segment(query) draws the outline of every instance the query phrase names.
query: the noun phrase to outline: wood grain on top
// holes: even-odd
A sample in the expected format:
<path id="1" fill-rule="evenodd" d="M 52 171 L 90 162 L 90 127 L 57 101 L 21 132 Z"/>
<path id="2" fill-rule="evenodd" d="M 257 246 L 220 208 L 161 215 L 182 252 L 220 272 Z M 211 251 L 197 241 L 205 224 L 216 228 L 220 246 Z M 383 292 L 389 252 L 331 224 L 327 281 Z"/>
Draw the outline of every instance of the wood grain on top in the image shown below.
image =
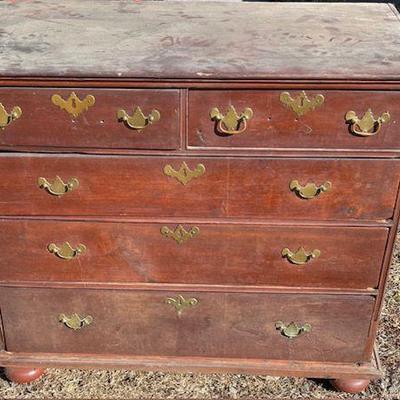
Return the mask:
<path id="1" fill-rule="evenodd" d="M 400 23 L 392 8 L 386 4 L 354 4 L 198 2 L 118 1 L 101 0 L 91 1 L 70 0 L 65 2 L 16 0 L 0 2 L 0 48 L 1 54 L 0 75 L 4 77 L 24 76 L 136 78 L 242 79 L 400 79 Z"/>

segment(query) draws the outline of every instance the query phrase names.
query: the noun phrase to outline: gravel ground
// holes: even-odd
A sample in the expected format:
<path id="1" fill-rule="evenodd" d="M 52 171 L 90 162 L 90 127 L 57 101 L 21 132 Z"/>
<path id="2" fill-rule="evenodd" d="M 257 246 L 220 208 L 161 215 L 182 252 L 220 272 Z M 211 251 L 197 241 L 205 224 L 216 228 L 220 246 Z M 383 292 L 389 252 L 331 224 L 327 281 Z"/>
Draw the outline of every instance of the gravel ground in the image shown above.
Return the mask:
<path id="1" fill-rule="evenodd" d="M 14 385 L 0 376 L 0 399 L 7 399 L 136 399 L 153 398 L 186 399 L 249 398 L 283 400 L 283 399 L 332 400 L 341 399 L 400 400 L 400 236 L 397 241 L 391 268 L 389 284 L 380 325 L 378 341 L 380 355 L 384 372 L 384 378 L 371 384 L 366 392 L 356 395 L 352 395 L 334 392 L 324 381 L 294 378 L 280 378 L 260 376 L 201 374 L 171 374 L 155 372 L 112 371 L 98 370 L 49 370 L 39 381 L 26 385 Z"/>

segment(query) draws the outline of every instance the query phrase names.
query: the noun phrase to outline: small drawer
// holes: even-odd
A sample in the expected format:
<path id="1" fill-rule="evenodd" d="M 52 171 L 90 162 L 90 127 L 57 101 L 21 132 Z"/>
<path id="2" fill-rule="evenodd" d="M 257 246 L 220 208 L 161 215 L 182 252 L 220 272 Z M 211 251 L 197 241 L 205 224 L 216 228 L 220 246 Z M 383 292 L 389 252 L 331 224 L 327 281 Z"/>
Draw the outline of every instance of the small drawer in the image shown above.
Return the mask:
<path id="1" fill-rule="evenodd" d="M 221 224 L 187 223 L 182 225 L 170 223 L 146 223 L 74 222 L 24 220 L 14 221 L 0 220 L 0 229 L 2 236 L 0 243 L 0 282 L 38 281 L 75 282 L 152 283 L 222 285 L 253 285 L 363 289 L 377 287 L 388 233 L 387 228 L 359 227 L 261 226 L 238 224 Z"/>
<path id="2" fill-rule="evenodd" d="M 95 354 L 123 354 L 157 356 L 204 356 L 209 357 L 342 362 L 357 362 L 368 361 L 369 356 L 365 350 L 374 302 L 373 297 L 348 295 L 313 295 L 287 294 L 187 292 L 72 289 L 0 288 L 0 300 L 7 351 L 14 352 L 76 353 Z"/>
<path id="3" fill-rule="evenodd" d="M 400 92 L 313 90 L 300 91 L 283 89 L 276 90 L 194 90 L 189 92 L 189 119 L 188 142 L 189 147 L 217 148 L 290 149 L 295 150 L 316 149 L 391 150 L 400 148 L 400 140 L 397 126 L 400 116 Z M 375 123 L 369 119 L 368 110 L 371 110 Z"/>
<path id="4" fill-rule="evenodd" d="M 396 160 L 346 160 L 265 158 L 261 159 L 229 158 L 127 157 L 71 155 L 58 156 L 50 155 L 4 155 L 0 156 L 0 168 L 3 172 L 0 188 L 0 215 L 99 216 L 164 217 L 245 218 L 282 220 L 383 220 L 392 218 L 400 173 L 400 162 Z M 381 180 L 390 171 L 392 179 Z"/>
<path id="5" fill-rule="evenodd" d="M 58 88 L 40 89 L 1 88 L 0 93 L 0 122 L 3 121 L 3 128 L 0 132 L 0 148 L 33 147 L 31 148 L 98 149 L 178 149 L 180 141 L 179 118 L 179 90 L 97 89 L 62 89 Z"/>

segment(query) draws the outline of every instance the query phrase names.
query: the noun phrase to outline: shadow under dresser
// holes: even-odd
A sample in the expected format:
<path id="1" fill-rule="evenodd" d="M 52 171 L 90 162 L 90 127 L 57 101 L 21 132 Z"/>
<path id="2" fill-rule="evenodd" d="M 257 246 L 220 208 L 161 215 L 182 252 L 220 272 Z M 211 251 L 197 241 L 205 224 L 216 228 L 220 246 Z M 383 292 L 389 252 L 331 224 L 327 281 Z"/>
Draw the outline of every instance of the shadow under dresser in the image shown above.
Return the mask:
<path id="1" fill-rule="evenodd" d="M 134 368 L 148 370 L 226 372 L 300 376 L 330 379 L 337 389 L 358 393 L 381 374 L 375 339 L 393 245 L 399 220 L 400 123 L 400 26 L 397 11 L 389 4 L 357 4 L 97 1 L 95 8 L 79 0 L 57 3 L 41 0 L 34 2 L 1 2 L 0 123 L 0 255 L 0 362 L 10 379 L 21 384 L 38 378 L 46 367 Z"/>

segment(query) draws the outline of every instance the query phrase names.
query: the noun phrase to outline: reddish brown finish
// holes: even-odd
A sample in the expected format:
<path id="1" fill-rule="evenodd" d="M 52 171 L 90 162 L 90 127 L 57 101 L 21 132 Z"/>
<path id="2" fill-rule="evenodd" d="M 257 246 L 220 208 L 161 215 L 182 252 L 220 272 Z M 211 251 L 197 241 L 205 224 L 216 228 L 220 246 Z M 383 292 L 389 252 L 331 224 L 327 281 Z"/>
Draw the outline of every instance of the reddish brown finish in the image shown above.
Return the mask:
<path id="1" fill-rule="evenodd" d="M 162 215 L 166 217 L 205 217 L 210 218 L 233 217 L 261 219 L 310 220 L 332 220 L 336 219 L 355 220 L 384 220 L 392 217 L 397 190 L 400 167 L 396 160 L 325 160 L 289 159 L 173 158 L 114 157 L 90 156 L 27 156 L 3 155 L 0 159 L 0 168 L 9 172 L 2 177 L 0 214 L 5 215 L 125 216 L 150 217 Z M 74 177 L 79 179 L 80 187 L 61 197 L 52 196 L 37 186 L 38 176 L 53 180 L 57 174 L 64 180 Z M 297 179 L 303 184 L 312 181 L 319 185 L 328 180 L 332 183 L 332 190 L 312 200 L 301 199 L 288 189 L 291 179 Z M 192 169 L 201 162 L 207 170 L 204 175 L 194 179 L 185 186 L 163 173 L 164 166 L 169 163 L 177 170 L 185 160 Z M 390 170 L 393 180 L 381 180 Z"/>
<path id="2" fill-rule="evenodd" d="M 113 149 L 179 149 L 180 138 L 179 127 L 179 90 L 102 89 L 88 88 L 83 89 L 75 88 L 66 89 L 56 88 L 45 89 L 37 88 L 0 88 L 0 101 L 9 112 L 16 105 L 22 109 L 22 115 L 1 132 L 0 139 L 0 146 L 17 149 L 21 146 L 32 146 L 38 150 L 42 147 L 52 148 L 67 147 L 74 149 L 108 148 Z M 139 131 L 129 128 L 122 122 L 118 122 L 117 113 L 119 109 L 124 109 L 129 115 L 133 114 L 133 110 L 136 105 L 140 107 L 146 117 L 155 108 L 162 114 L 160 120 Z M 53 94 L 59 94 L 65 101 L 73 91 L 82 99 L 91 94 L 95 97 L 95 104 L 90 107 L 76 118 L 52 103 L 51 98 Z"/>
<path id="3" fill-rule="evenodd" d="M 234 358 L 228 359 L 205 357 L 170 357 L 94 354 L 88 354 L 84 355 L 63 353 L 52 354 L 46 353 L 21 353 L 1 352 L 0 357 L 1 366 L 44 365 L 54 368 L 75 368 L 134 369 L 141 371 L 148 371 L 185 372 L 189 371 L 207 373 L 232 373 L 280 376 L 301 376 L 317 378 L 328 378 L 334 376 L 353 379 L 353 378 L 374 379 L 382 377 L 382 373 L 377 364 L 377 354 L 373 354 L 371 361 L 360 363 L 341 363 L 322 361 L 313 361 L 269 360 Z"/>
<path id="4" fill-rule="evenodd" d="M 400 148 L 395 127 L 399 124 L 399 79 L 396 54 L 398 16 L 392 5 L 288 5 L 232 3 L 227 16 L 224 4 L 103 3 L 94 12 L 82 2 L 71 2 L 60 8 L 39 0 L 33 9 L 28 2 L 4 5 L 5 47 L 0 99 L 9 111 L 15 104 L 23 107 L 23 115 L 0 133 L 0 149 L 29 152 L 59 152 L 53 156 L 1 156 L 0 212 L 1 220 L 0 305 L 2 315 L 0 364 L 9 367 L 62 366 L 244 372 L 335 378 L 336 388 L 359 391 L 380 369 L 376 355 L 371 356 L 393 243 L 399 220 L 399 160 Z M 216 105 L 223 113 L 228 105 L 253 108 L 255 115 L 244 134 L 225 138 L 216 134 L 208 112 Z M 353 109 L 360 117 L 370 107 L 376 117 L 388 110 L 392 118 L 375 137 L 363 138 L 350 134 L 343 115 Z M 161 111 L 161 121 L 138 133 L 113 120 L 119 107 L 131 111 L 133 93 L 146 104 L 138 104 L 146 114 L 155 107 Z M 97 104 L 75 120 L 49 102 L 52 93 L 61 93 L 65 99 L 74 89 L 80 97 L 94 93 Z M 311 98 L 317 93 L 325 94 L 325 104 L 299 119 L 278 100 L 280 92 L 289 91 L 294 97 L 303 89 Z M 282 239 L 295 249 L 300 239 L 321 249 L 321 257 L 300 268 L 278 257 Z M 80 179 L 79 189 L 58 199 L 35 187 L 38 176 L 56 177 Z M 166 162 L 178 168 L 183 160 L 192 168 L 198 163 L 206 164 L 206 174 L 185 187 L 161 173 Z M 310 201 L 299 200 L 287 187 L 293 178 L 302 183 L 332 181 L 332 191 Z M 65 262 L 46 252 L 43 241 L 86 243 L 88 251 L 75 260 Z M 274 330 L 272 322 L 278 318 L 312 322 L 312 332 L 290 341 Z M 200 226 L 200 235 L 180 246 L 159 234 L 160 225 L 177 226 Z M 89 312 L 96 318 L 92 325 L 74 333 L 57 322 L 59 312 Z M 161 300 L 179 294 L 198 297 L 200 304 L 179 317 Z M 112 154 L 116 157 L 62 156 L 60 152 Z M 66 40 L 71 23 L 81 34 L 77 40 Z M 372 21 L 375 29 L 366 35 L 364 28 Z M 112 14 L 118 15 L 118 30 L 114 29 Z M 63 26 L 53 21 L 67 20 Z"/>
<path id="5" fill-rule="evenodd" d="M 300 117 L 282 103 L 279 98 L 286 89 L 266 91 L 228 90 L 189 90 L 189 116 L 188 145 L 193 147 L 216 148 L 248 148 L 323 149 L 394 149 L 400 147 L 398 136 L 397 124 L 400 120 L 400 92 L 346 91 L 324 90 L 308 90 L 304 87 L 308 96 L 311 100 L 318 94 L 324 94 L 325 100 L 322 105 Z M 238 113 L 242 112 L 246 106 L 252 108 L 254 115 L 247 123 L 248 127 L 245 132 L 235 135 L 225 135 L 218 131 L 216 123 L 210 120 L 210 111 L 212 107 L 218 107 L 221 112 L 225 113 L 229 105 L 233 105 Z M 370 107 L 376 118 L 386 111 L 390 112 L 391 118 L 390 122 L 383 124 L 379 133 L 370 137 L 360 137 L 351 133 L 345 119 L 345 114 L 352 109 L 361 118 Z M 299 96 L 300 90 L 288 90 L 292 97 Z"/>
<path id="6" fill-rule="evenodd" d="M 370 382 L 370 380 L 366 379 L 332 379 L 330 381 L 334 388 L 335 388 L 340 391 L 343 391 L 349 393 L 358 393 L 364 391 L 368 386 Z"/>
<path id="7" fill-rule="evenodd" d="M 0 225 L 2 236 L 0 243 L 0 281 L 6 282 L 37 281 L 60 282 L 167 283 L 222 285 L 270 285 L 300 287 L 351 288 L 365 289 L 377 286 L 387 238 L 387 228 L 376 228 L 284 226 L 259 226 L 239 224 L 208 224 L 190 223 L 184 224 L 187 230 L 194 226 L 200 227 L 200 234 L 180 245 L 172 239 L 162 236 L 160 230 L 162 226 L 177 227 L 175 223 L 122 223 L 39 221 L 33 220 L 8 221 L 1 220 Z M 75 259 L 66 261 L 46 251 L 49 243 L 63 244 L 66 240 L 74 247 L 79 243 L 86 244 L 87 251 Z M 302 245 L 309 251 L 319 249 L 322 255 L 304 265 L 293 265 L 280 254 L 286 246 L 295 252 Z"/>
<path id="8" fill-rule="evenodd" d="M 75 368 L 134 369 L 142 371 L 148 371 L 187 372 L 187 371 L 207 373 L 232 373 L 280 376 L 292 376 L 322 378 L 329 378 L 333 376 L 351 379 L 374 379 L 383 377 L 378 365 L 377 353 L 373 354 L 371 360 L 361 363 L 342 363 L 322 361 L 306 361 L 278 360 L 198 357 L 182 357 L 170 356 L 166 357 L 154 356 L 111 355 L 103 354 L 33 353 L 22 353 L 0 352 L 0 365 L 8 366 L 23 365 L 28 366 L 43 365 L 54 368 Z"/>
<path id="9" fill-rule="evenodd" d="M 2 288 L 0 294 L 8 352 L 49 352 L 146 355 L 167 356 L 202 356 L 230 358 L 256 358 L 260 359 L 356 362 L 368 361 L 371 356 L 365 356 L 364 351 L 374 300 L 372 296 L 347 296 L 275 294 L 197 293 L 184 293 L 185 298 L 198 298 L 198 305 L 183 311 L 180 318 L 172 306 L 165 303 L 165 298 L 177 296 L 180 292 L 153 291 L 102 291 L 86 289 L 30 289 Z M 312 331 L 290 340 L 276 330 L 274 323 L 279 320 L 286 322 L 311 323 Z M 92 324 L 76 331 L 67 328 L 57 320 L 60 313 L 70 314 L 75 312 L 83 316 L 91 315 L 94 319 Z"/>
<path id="10" fill-rule="evenodd" d="M 45 371 L 43 368 L 23 368 L 7 367 L 4 372 L 7 378 L 11 381 L 18 384 L 25 384 L 36 380 L 42 376 Z"/>

